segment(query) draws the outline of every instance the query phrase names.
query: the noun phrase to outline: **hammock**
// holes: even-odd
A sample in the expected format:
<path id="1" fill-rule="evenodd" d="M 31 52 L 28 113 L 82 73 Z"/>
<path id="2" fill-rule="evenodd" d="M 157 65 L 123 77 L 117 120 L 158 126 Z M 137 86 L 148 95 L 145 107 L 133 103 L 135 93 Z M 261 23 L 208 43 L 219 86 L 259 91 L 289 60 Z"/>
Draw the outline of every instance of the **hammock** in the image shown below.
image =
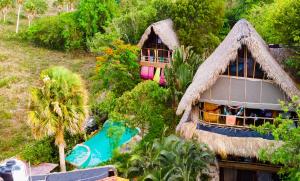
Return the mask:
<path id="1" fill-rule="evenodd" d="M 141 67 L 141 71 L 140 75 L 142 79 L 153 79 L 154 73 L 154 67 L 143 66 Z"/>
<path id="2" fill-rule="evenodd" d="M 166 82 L 164 75 L 164 71 L 162 68 L 161 76 L 160 77 L 159 84 L 163 86 L 167 83 Z"/>
<path id="3" fill-rule="evenodd" d="M 160 76 L 161 68 L 157 68 L 154 76 L 153 80 L 158 83 L 160 82 Z"/>

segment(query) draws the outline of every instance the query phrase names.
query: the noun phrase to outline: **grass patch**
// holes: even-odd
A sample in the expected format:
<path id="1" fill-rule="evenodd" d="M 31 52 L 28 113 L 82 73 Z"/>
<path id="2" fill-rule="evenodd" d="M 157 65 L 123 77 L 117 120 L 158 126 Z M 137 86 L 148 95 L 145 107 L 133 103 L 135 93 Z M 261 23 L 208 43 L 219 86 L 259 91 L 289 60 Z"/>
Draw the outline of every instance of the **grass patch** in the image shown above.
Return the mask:
<path id="1" fill-rule="evenodd" d="M 12 118 L 12 114 L 4 110 L 0 110 L 0 119 L 3 120 L 7 120 Z M 3 125 L 1 124 L 0 124 L 1 126 Z"/>
<path id="2" fill-rule="evenodd" d="M 13 77 L 7 77 L 0 79 L 0 88 L 7 87 L 9 87 L 11 83 L 12 84 L 15 83 L 19 80 L 18 79 L 16 76 L 11 76 Z"/>
<path id="3" fill-rule="evenodd" d="M 0 62 L 5 62 L 3 61 L 7 60 L 7 56 L 5 55 L 0 54 Z"/>
<path id="4" fill-rule="evenodd" d="M 26 145 L 33 143 L 33 139 L 30 129 L 26 123 L 27 117 L 27 111 L 29 87 L 36 86 L 39 82 L 39 75 L 42 70 L 50 67 L 51 66 L 64 66 L 81 75 L 82 78 L 86 80 L 87 87 L 89 87 L 89 80 L 95 69 L 95 57 L 86 54 L 75 52 L 76 54 L 50 50 L 43 48 L 33 46 L 29 43 L 21 39 L 20 32 L 18 35 L 14 33 L 15 29 L 15 24 L 11 25 L 7 24 L 0 24 L 0 160 L 14 156 L 22 151 Z M 27 28 L 27 20 L 21 19 L 20 24 L 21 31 Z M 11 21 L 15 21 L 15 17 L 8 17 Z"/>

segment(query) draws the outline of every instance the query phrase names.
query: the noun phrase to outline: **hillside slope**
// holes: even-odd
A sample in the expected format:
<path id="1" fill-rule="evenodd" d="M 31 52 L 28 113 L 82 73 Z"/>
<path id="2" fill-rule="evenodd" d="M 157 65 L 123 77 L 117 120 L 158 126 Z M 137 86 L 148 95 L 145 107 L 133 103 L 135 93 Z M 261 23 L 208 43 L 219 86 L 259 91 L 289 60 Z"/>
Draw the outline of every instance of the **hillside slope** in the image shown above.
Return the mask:
<path id="1" fill-rule="evenodd" d="M 26 114 L 28 102 L 29 90 L 30 86 L 36 85 L 38 82 L 40 71 L 50 66 L 62 65 L 81 75 L 85 79 L 87 84 L 89 84 L 88 80 L 95 69 L 95 61 L 94 57 L 85 55 L 78 53 L 74 54 L 55 51 L 36 47 L 9 37 L 13 34 L 12 30 L 15 28 L 10 25 L 0 25 L 0 160 L 14 155 L 22 150 L 26 144 L 30 144 L 33 139 L 29 128 L 26 123 L 27 118 Z"/>

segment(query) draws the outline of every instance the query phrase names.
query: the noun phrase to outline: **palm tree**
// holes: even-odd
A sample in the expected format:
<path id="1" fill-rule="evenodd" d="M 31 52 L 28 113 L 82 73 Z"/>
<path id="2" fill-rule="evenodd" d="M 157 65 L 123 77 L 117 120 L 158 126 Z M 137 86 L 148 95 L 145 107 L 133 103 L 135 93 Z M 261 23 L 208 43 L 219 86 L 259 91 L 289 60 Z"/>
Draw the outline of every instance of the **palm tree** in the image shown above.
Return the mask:
<path id="1" fill-rule="evenodd" d="M 207 172 L 209 164 L 214 164 L 215 157 L 213 153 L 209 150 L 207 146 L 203 144 L 195 143 L 191 141 L 184 140 L 173 135 L 154 141 L 154 143 L 149 143 L 142 147 L 135 153 L 132 156 L 130 160 L 130 165 L 128 169 L 128 175 L 130 178 L 140 176 L 139 179 L 142 180 L 149 180 L 154 181 L 158 180 L 165 181 L 175 180 L 190 181 L 204 176 Z"/>
<path id="2" fill-rule="evenodd" d="M 191 82 L 196 71 L 198 67 L 203 61 L 203 59 L 197 54 L 193 51 L 192 47 L 188 46 L 189 47 L 180 46 L 182 47 L 177 48 L 174 53 L 172 58 L 173 60 L 170 67 L 165 69 L 165 75 L 168 87 L 170 88 L 173 98 L 174 104 L 174 108 L 177 107 L 177 103 L 181 98 L 188 86 Z"/>
<path id="3" fill-rule="evenodd" d="M 66 130 L 72 134 L 82 131 L 83 124 L 88 114 L 87 107 L 87 92 L 80 76 L 63 67 L 53 67 L 42 71 L 40 78 L 42 79 L 41 86 L 33 88 L 31 92 L 30 104 L 29 108 L 28 121 L 32 129 L 33 135 L 37 138 L 41 138 L 50 135 L 54 135 L 55 139 L 55 144 L 58 146 L 59 150 L 60 163 L 61 171 L 66 171 L 64 150 L 65 146 L 64 134 Z"/>

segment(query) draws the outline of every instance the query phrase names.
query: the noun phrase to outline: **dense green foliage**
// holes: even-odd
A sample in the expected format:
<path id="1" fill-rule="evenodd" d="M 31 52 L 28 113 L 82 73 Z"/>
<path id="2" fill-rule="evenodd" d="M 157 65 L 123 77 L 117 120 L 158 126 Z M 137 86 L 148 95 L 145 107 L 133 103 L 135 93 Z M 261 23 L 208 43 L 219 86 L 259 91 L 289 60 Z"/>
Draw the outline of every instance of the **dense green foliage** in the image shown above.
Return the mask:
<path id="1" fill-rule="evenodd" d="M 27 15 L 28 20 L 30 25 L 31 22 L 33 18 L 34 18 L 38 15 L 44 14 L 46 11 L 48 7 L 48 5 L 46 1 L 44 0 L 26 0 L 24 3 L 24 9 Z"/>
<path id="2" fill-rule="evenodd" d="M 97 83 L 99 87 L 98 89 L 103 90 L 103 89 L 112 91 L 117 97 L 121 96 L 125 91 L 130 90 L 140 81 L 139 74 L 139 65 L 137 61 L 137 57 L 138 47 L 126 44 L 119 40 L 115 40 L 117 41 L 112 42 L 111 46 L 106 47 L 102 47 L 103 51 L 97 60 L 97 77 L 99 81 Z"/>
<path id="3" fill-rule="evenodd" d="M 257 30 L 263 37 L 267 42 L 271 43 L 284 44 L 291 48 L 296 50 L 299 55 L 299 48 L 297 49 L 300 45 L 300 0 L 274 0 L 274 2 L 269 4 L 264 4 L 261 6 L 256 6 L 251 9 L 250 13 L 246 16 L 249 20 L 254 25 Z M 300 67 L 299 69 L 300 55 L 295 56 L 290 58 L 286 63 L 287 67 L 291 69 L 295 76 L 300 80 Z"/>
<path id="4" fill-rule="evenodd" d="M 169 103 L 169 91 L 166 89 L 159 86 L 156 82 L 152 81 L 146 81 L 140 83 L 130 91 L 124 93 L 121 97 L 116 100 L 116 105 L 113 111 L 109 115 L 110 119 L 118 121 L 124 120 L 127 125 L 131 127 L 139 127 L 146 136 L 145 136 L 143 140 L 144 142 L 151 141 L 161 135 L 164 127 L 173 125 L 175 128 L 174 121 L 174 115 L 172 115 L 172 110 L 168 107 Z"/>
<path id="5" fill-rule="evenodd" d="M 138 180 L 151 180 L 155 181 L 162 180 L 166 181 L 169 180 L 180 180 L 187 181 L 196 180 L 201 178 L 201 180 L 207 180 L 208 176 L 206 175 L 209 164 L 213 164 L 214 160 L 214 156 L 207 146 L 203 144 L 196 143 L 179 138 L 173 135 L 160 139 L 156 139 L 153 143 L 148 143 L 142 147 L 138 147 L 131 156 L 125 155 L 125 160 L 123 157 L 122 162 L 116 162 L 118 170 L 123 171 L 123 175 L 127 178 L 131 178 L 138 177 Z M 118 161 L 118 158 L 114 159 Z"/>
<path id="6" fill-rule="evenodd" d="M 39 46 L 43 46 L 54 49 L 63 50 L 73 50 L 82 48 L 86 48 L 88 40 L 97 32 L 104 32 L 103 28 L 112 18 L 116 12 L 116 4 L 114 0 L 100 2 L 96 0 L 82 0 L 79 5 L 78 10 L 70 13 L 63 13 L 59 15 L 50 17 L 44 17 L 39 20 L 31 27 L 28 30 L 25 34 L 25 38 Z"/>
<path id="7" fill-rule="evenodd" d="M 52 135 L 52 137 L 46 137 L 40 140 L 36 140 L 34 144 L 27 145 L 20 154 L 19 156 L 24 160 L 28 162 L 32 165 L 37 165 L 41 163 L 57 163 L 58 161 L 58 156 L 59 154 L 56 146 L 55 145 L 55 139 Z M 71 151 L 74 146 L 84 141 L 83 137 L 85 137 L 81 134 L 71 135 L 67 133 L 65 133 L 65 138 L 67 147 L 66 148 L 66 152 L 67 152 Z"/>
<path id="8" fill-rule="evenodd" d="M 115 19 L 111 25 L 112 26 L 116 26 L 125 41 L 132 43 L 137 43 L 144 31 L 150 24 L 160 20 L 170 18 L 173 20 L 175 29 L 178 35 L 181 44 L 188 46 L 193 46 L 196 52 L 201 53 L 199 54 L 210 52 L 219 43 L 219 39 L 217 36 L 223 24 L 224 8 L 224 0 L 212 0 L 196 1 L 192 0 L 180 1 L 170 1 L 172 0 L 162 1 L 156 0 L 148 1 L 132 0 L 130 1 L 125 1 L 120 5 L 121 16 Z"/>
<path id="9" fill-rule="evenodd" d="M 82 31 L 85 36 L 86 40 L 92 37 L 95 33 L 99 32 L 103 32 L 103 26 L 107 25 L 107 24 L 112 18 L 116 12 L 117 5 L 115 1 L 116 0 L 81 0 L 78 7 L 77 20 Z"/>
<path id="10" fill-rule="evenodd" d="M 187 47 L 181 46 L 180 48 L 176 49 L 173 55 L 173 60 L 170 67 L 165 69 L 165 73 L 167 84 L 171 92 L 174 105 L 174 107 L 176 107 L 188 86 L 191 83 L 196 71 L 202 62 L 200 55 L 199 55 L 193 51 L 191 47 Z"/>
<path id="11" fill-rule="evenodd" d="M 274 1 L 275 0 L 227 0 L 226 5 L 225 17 L 225 21 L 224 28 L 228 30 L 227 32 L 224 32 L 224 35 L 226 35 L 231 28 L 235 23 L 241 19 L 246 17 L 250 12 L 251 10 L 257 6 L 262 6 L 262 5 L 270 3 Z"/>
<path id="12" fill-rule="evenodd" d="M 3 17 L 3 22 L 6 22 L 6 17 L 9 11 L 9 10 L 13 5 L 13 1 L 11 0 L 0 0 L 0 11 Z"/>
<path id="13" fill-rule="evenodd" d="M 224 10 L 224 1 L 220 0 L 204 0 L 200 1 L 190 0 L 183 1 L 176 1 L 178 2 L 172 5 L 175 7 L 172 7 L 170 16 L 174 22 L 175 28 L 179 38 L 181 44 L 187 46 L 192 46 L 197 53 L 202 54 L 204 53 L 207 56 L 220 42 L 217 36 L 223 24 Z"/>
<path id="14" fill-rule="evenodd" d="M 78 26 L 76 20 L 75 22 L 74 17 L 76 17 L 76 13 L 64 13 L 57 16 L 53 16 L 42 18 L 36 21 L 28 30 L 25 34 L 25 38 L 37 45 L 42 46 L 53 49 L 64 50 L 71 50 L 80 48 L 84 46 L 83 34 Z"/>
<path id="15" fill-rule="evenodd" d="M 130 43 L 134 44 L 138 43 L 139 40 L 141 36 L 149 25 L 157 20 L 162 20 L 157 18 L 156 17 L 156 10 L 152 5 L 152 1 L 131 0 L 129 1 L 121 1 L 120 6 L 120 14 L 122 15 L 114 19 L 112 24 L 109 26 L 116 26 L 121 35 L 123 40 Z"/>
<path id="16" fill-rule="evenodd" d="M 275 140 L 279 140 L 283 141 L 282 145 L 274 149 L 273 147 L 267 148 L 269 149 L 260 150 L 260 159 L 267 161 L 269 161 L 274 164 L 282 164 L 283 166 L 279 172 L 282 176 L 284 178 L 288 180 L 296 180 L 294 181 L 300 180 L 300 128 L 299 126 L 300 122 L 299 117 L 300 119 L 300 105 L 298 101 L 299 100 L 296 96 L 291 103 L 287 104 L 283 104 L 283 110 L 285 114 L 290 110 L 295 110 L 296 114 L 297 114 L 298 118 L 297 120 L 292 120 L 286 117 L 282 114 L 275 120 L 274 124 L 267 123 L 262 126 L 258 127 L 258 130 L 263 133 L 273 132 L 271 133 L 275 136 Z M 295 125 L 298 124 L 298 127 Z"/>
<path id="17" fill-rule="evenodd" d="M 48 137 L 38 141 L 33 145 L 30 145 L 26 146 L 20 156 L 23 159 L 30 163 L 32 165 L 36 165 L 44 162 L 49 163 L 53 163 L 58 162 L 58 153 L 56 147 L 55 149 L 52 147 L 55 147 L 54 143 L 54 139 L 52 137 Z"/>

